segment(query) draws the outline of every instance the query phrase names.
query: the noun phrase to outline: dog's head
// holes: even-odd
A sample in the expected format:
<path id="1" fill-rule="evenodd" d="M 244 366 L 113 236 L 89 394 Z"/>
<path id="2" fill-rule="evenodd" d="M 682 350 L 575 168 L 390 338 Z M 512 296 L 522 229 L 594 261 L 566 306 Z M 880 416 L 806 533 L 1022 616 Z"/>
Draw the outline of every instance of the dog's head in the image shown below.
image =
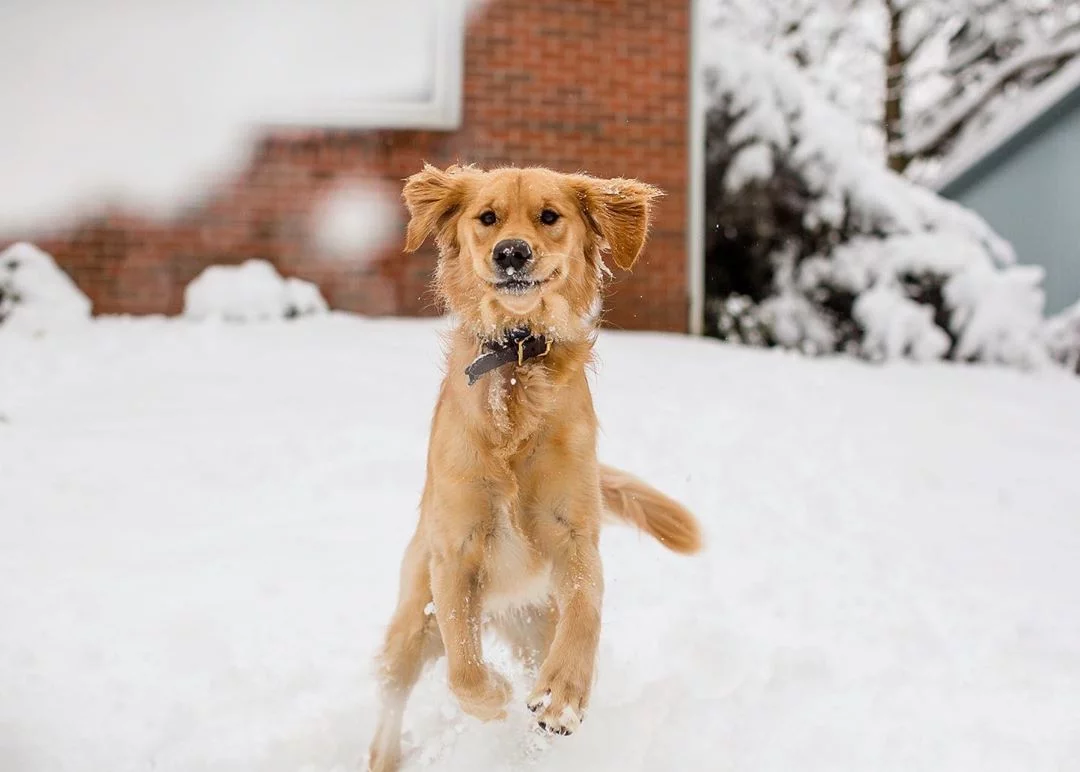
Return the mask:
<path id="1" fill-rule="evenodd" d="M 579 174 L 563 174 L 542 168 L 480 170 L 456 165 L 443 170 L 428 165 L 407 180 L 403 193 L 410 215 L 405 250 L 414 251 L 432 234 L 439 249 L 436 289 L 450 310 L 485 334 L 523 325 L 556 338 L 573 339 L 589 334 L 599 300 L 605 269 L 602 256 L 607 253 L 618 267 L 629 270 L 641 254 L 649 228 L 652 203 L 662 191 L 633 179 L 601 179 Z"/>

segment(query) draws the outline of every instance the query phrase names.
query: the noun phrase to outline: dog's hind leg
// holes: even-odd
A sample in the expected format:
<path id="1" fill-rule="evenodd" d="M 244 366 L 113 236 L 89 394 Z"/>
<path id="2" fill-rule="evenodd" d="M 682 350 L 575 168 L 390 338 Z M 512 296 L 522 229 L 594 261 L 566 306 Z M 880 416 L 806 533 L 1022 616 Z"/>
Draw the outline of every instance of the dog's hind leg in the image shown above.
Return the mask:
<path id="1" fill-rule="evenodd" d="M 443 646 L 436 620 L 428 606 L 432 601 L 430 582 L 429 554 L 418 531 L 407 548 L 402 562 L 398 604 L 389 625 L 378 661 L 379 670 L 380 714 L 374 738 L 370 747 L 368 765 L 370 772 L 394 772 L 400 765 L 402 720 L 407 700 L 425 665 L 443 653 Z"/>

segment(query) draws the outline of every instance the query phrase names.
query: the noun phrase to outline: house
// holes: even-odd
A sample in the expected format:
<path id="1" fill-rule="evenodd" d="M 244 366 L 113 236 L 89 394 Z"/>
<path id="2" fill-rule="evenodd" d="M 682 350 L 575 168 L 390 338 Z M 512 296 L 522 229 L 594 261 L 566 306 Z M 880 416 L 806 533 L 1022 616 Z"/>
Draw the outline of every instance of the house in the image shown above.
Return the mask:
<path id="1" fill-rule="evenodd" d="M 405 62 L 427 62 L 426 76 L 391 95 L 353 95 L 340 67 L 325 79 L 313 68 L 314 87 L 262 116 L 268 127 L 251 143 L 247 162 L 224 179 L 208 181 L 195 202 L 167 218 L 116 205 L 53 230 L 2 232 L 0 244 L 29 239 L 51 253 L 93 301 L 95 313 L 174 314 L 182 309 L 184 286 L 209 264 L 268 259 L 281 273 L 316 281 L 333 308 L 374 315 L 429 315 L 436 312 L 428 287 L 435 259 L 432 247 L 407 256 L 400 250 L 406 212 L 397 197 L 403 179 L 424 163 L 537 164 L 606 176 L 637 176 L 665 190 L 647 251 L 632 274 L 619 276 L 614 284 L 606 321 L 617 328 L 685 331 L 699 328 L 701 296 L 696 197 L 701 177 L 691 103 L 691 0 L 472 0 L 468 11 L 463 0 L 400 0 L 394 4 L 357 2 L 375 25 L 395 13 L 408 21 L 363 39 L 412 52 Z M 370 254 L 343 257 L 327 249 L 311 219 L 344 186 L 367 183 L 395 198 L 379 217 L 391 234 Z M 173 23 L 182 25 L 192 13 L 220 13 L 222 18 L 198 27 L 212 32 L 184 42 L 193 59 L 220 57 L 220 81 L 239 77 L 232 71 L 240 57 L 222 57 L 214 46 L 225 23 L 247 23 L 248 36 L 235 36 L 249 68 L 260 52 L 252 48 L 273 22 L 260 17 L 268 6 L 251 2 L 246 22 L 233 3 L 192 6 L 178 1 L 147 6 L 146 15 L 172 7 Z M 334 17 L 350 5 L 324 0 L 291 0 L 296 8 L 323 9 L 304 17 L 305 26 L 290 43 L 316 53 L 336 45 L 356 20 Z M 85 35 L 101 27 L 107 0 L 91 0 L 84 7 L 99 6 Z M 124 16 L 123 35 L 137 35 L 143 13 Z M 404 78 L 389 61 L 379 76 Z M 144 46 L 139 55 L 153 57 L 154 46 Z"/>
<path id="2" fill-rule="evenodd" d="M 948 161 L 935 185 L 939 193 L 976 211 L 1012 244 L 1021 262 L 1041 265 L 1045 269 L 1046 312 L 1053 315 L 1080 299 L 1080 61 L 1075 61 L 1026 97 L 1020 105 L 992 122 L 971 147 L 963 147 Z"/>

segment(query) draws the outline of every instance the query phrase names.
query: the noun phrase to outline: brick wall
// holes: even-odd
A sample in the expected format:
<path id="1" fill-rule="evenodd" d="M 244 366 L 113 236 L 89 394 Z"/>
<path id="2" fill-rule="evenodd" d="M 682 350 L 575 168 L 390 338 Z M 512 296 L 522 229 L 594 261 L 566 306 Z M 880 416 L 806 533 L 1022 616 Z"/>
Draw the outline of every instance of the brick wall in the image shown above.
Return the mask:
<path id="1" fill-rule="evenodd" d="M 312 130 L 269 135 L 260 141 L 246 170 L 221 188 L 209 192 L 203 204 L 176 220 L 160 223 L 117 212 L 55 236 L 20 234 L 51 252 L 93 301 L 96 313 L 178 313 L 184 286 L 209 264 L 267 258 L 284 274 L 316 281 L 333 307 L 369 314 L 425 315 L 437 312 L 428 287 L 435 256 L 429 247 L 413 255 L 402 255 L 398 242 L 364 265 L 319 255 L 311 225 L 311 212 L 334 186 L 349 180 L 375 180 L 399 190 L 402 179 L 420 168 L 421 163 L 540 164 L 566 171 L 587 171 L 596 175 L 638 177 L 667 190 L 648 248 L 632 275 L 620 275 L 608 303 L 607 323 L 620 328 L 684 331 L 687 325 L 686 204 L 689 0 L 494 0 L 470 23 L 466 43 L 464 121 L 458 132 Z"/>

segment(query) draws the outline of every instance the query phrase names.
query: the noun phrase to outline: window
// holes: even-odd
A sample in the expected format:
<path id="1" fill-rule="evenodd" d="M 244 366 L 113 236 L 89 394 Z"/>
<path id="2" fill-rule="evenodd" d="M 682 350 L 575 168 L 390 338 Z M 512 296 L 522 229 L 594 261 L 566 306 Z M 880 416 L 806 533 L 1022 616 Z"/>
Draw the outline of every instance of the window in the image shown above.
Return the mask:
<path id="1" fill-rule="evenodd" d="M 466 0 L 292 0 L 283 4 L 295 18 L 281 23 L 304 22 L 305 28 L 294 31 L 293 43 L 282 75 L 285 91 L 267 113 L 266 120 L 287 124 L 357 127 L 454 129 L 459 125 L 461 113 Z M 258 24 L 253 24 L 252 33 L 259 34 Z"/>

